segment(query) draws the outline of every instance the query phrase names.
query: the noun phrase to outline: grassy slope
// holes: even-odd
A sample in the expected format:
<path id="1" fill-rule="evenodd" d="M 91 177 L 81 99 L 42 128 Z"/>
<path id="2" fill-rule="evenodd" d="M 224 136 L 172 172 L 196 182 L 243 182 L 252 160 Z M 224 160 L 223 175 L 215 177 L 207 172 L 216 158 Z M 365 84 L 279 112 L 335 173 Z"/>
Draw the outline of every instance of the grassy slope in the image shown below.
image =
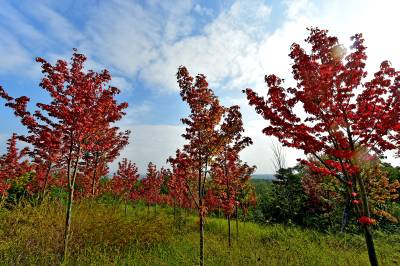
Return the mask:
<path id="1" fill-rule="evenodd" d="M 123 205 L 113 206 L 87 202 L 77 205 L 73 212 L 73 235 L 70 265 L 196 265 L 198 261 L 198 238 L 196 218 L 182 213 L 178 223 L 174 221 L 171 210 L 157 208 L 159 213 L 155 214 L 152 207 L 149 214 L 144 207 L 129 208 L 125 217 Z M 226 220 L 209 217 L 207 221 L 205 247 L 206 265 L 368 265 L 368 259 L 363 237 L 356 235 L 328 235 L 309 230 L 279 226 L 260 226 L 252 223 L 240 224 L 239 242 L 233 241 L 233 249 L 227 248 L 226 231 Z M 61 255 L 64 215 L 64 205 L 53 203 L 48 203 L 38 207 L 21 207 L 11 212 L 0 212 L 0 265 L 58 265 Z M 376 239 L 378 255 L 382 265 L 393 265 L 400 264 L 400 236 L 377 234 Z"/>

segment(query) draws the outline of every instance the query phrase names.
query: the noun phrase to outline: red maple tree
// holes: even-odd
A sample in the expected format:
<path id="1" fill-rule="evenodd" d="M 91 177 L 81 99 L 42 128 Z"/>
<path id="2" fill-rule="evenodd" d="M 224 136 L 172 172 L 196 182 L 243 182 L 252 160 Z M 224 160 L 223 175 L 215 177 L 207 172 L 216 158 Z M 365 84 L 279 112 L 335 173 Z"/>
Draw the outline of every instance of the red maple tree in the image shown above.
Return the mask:
<path id="1" fill-rule="evenodd" d="M 106 168 L 107 164 L 112 162 L 119 156 L 120 152 L 128 143 L 130 131 L 120 132 L 118 127 L 108 127 L 108 125 L 100 125 L 99 130 L 92 135 L 90 140 L 93 144 L 86 152 L 84 157 L 85 165 L 84 169 L 85 193 L 95 196 L 97 192 L 99 184 L 99 178 L 107 174 L 108 172 Z M 122 164 L 127 164 L 126 168 L 133 163 L 124 161 L 127 159 L 123 159 Z M 124 165 L 120 167 L 126 166 Z"/>
<path id="2" fill-rule="evenodd" d="M 7 94 L 0 85 L 0 96 L 7 101 L 6 105 L 14 110 L 14 114 L 21 119 L 21 123 L 28 129 L 28 133 L 24 135 L 19 135 L 18 138 L 32 146 L 32 150 L 29 152 L 35 172 L 34 179 L 31 184 L 33 191 L 38 193 L 39 199 L 44 197 L 48 186 L 52 183 L 51 173 L 51 169 L 60 165 L 61 155 L 61 140 L 62 132 L 59 131 L 52 120 L 45 116 L 40 110 L 36 110 L 33 114 L 27 110 L 27 105 L 29 101 L 29 97 L 23 96 L 15 99 Z"/>
<path id="3" fill-rule="evenodd" d="M 175 157 L 170 156 L 167 162 L 171 163 L 172 168 L 172 172 L 167 184 L 169 192 L 169 196 L 171 197 L 171 201 L 173 205 L 174 211 L 174 215 L 175 217 L 176 206 L 183 208 L 190 209 L 195 207 L 190 195 L 187 179 L 193 179 L 194 177 L 189 175 L 193 175 L 190 168 L 191 162 L 190 158 L 188 157 L 186 153 L 182 152 L 178 149 L 176 153 Z"/>
<path id="4" fill-rule="evenodd" d="M 28 160 L 25 158 L 29 149 L 24 147 L 20 152 L 16 146 L 17 142 L 17 136 L 15 132 L 7 142 L 7 150 L 5 154 L 0 157 L 0 202 L 8 195 L 8 191 L 11 187 L 11 182 L 15 179 L 32 170 L 32 167 Z"/>
<path id="5" fill-rule="evenodd" d="M 242 171 L 246 169 L 242 167 L 239 157 L 239 153 L 246 147 L 252 144 L 251 138 L 242 136 L 242 132 L 244 132 L 242 117 L 238 106 L 229 107 L 226 113 L 224 121 L 221 126 L 220 135 L 223 141 L 223 146 L 221 151 L 216 158 L 212 165 L 213 182 L 216 184 L 215 188 L 222 207 L 227 218 L 228 226 L 228 242 L 231 247 L 231 217 L 239 204 L 238 200 L 238 196 L 243 186 L 245 185 L 240 178 L 243 174 Z"/>
<path id="6" fill-rule="evenodd" d="M 37 137 L 42 131 L 38 133 L 34 132 L 38 127 L 46 133 L 41 135 L 52 135 L 49 140 L 54 140 L 60 153 L 60 161 L 66 170 L 68 197 L 64 242 L 64 260 L 67 260 L 71 223 L 71 217 L 75 186 L 80 164 L 86 151 L 92 150 L 95 144 L 94 137 L 105 130 L 112 128 L 111 124 L 121 119 L 124 114 L 123 110 L 127 107 L 127 103 L 117 103 L 115 96 L 120 92 L 117 88 L 105 85 L 112 79 L 107 69 L 97 73 L 91 70 L 86 71 L 83 66 L 86 59 L 85 55 L 74 52 L 69 66 L 65 60 L 58 60 L 54 66 L 41 57 L 36 59 L 41 65 L 44 76 L 40 84 L 41 89 L 46 90 L 51 98 L 51 103 L 37 103 L 38 110 L 32 115 L 26 108 L 29 98 L 25 96 L 14 99 L 6 94 L 4 90 L 0 89 L 0 96 L 8 101 L 7 105 L 14 109 L 14 113 L 21 118 L 23 124 Z M 54 158 L 52 153 L 49 158 Z"/>
<path id="7" fill-rule="evenodd" d="M 371 153 L 380 155 L 383 151 L 396 148 L 390 133 L 394 125 L 398 124 L 399 119 L 398 113 L 400 80 L 399 75 L 390 65 L 389 61 L 384 61 L 370 81 L 363 81 L 367 76 L 365 69 L 366 56 L 363 35 L 358 33 L 351 38 L 353 42 L 350 53 L 346 55 L 346 51 L 339 43 L 338 39 L 333 36 L 329 36 L 327 31 L 316 28 L 310 28 L 310 35 L 305 41 L 311 45 L 311 52 L 307 53 L 299 44 L 294 43 L 291 47 L 290 56 L 293 60 L 292 70 L 293 78 L 297 83 L 296 87 L 284 88 L 282 79 L 274 75 L 266 75 L 265 80 L 269 89 L 266 100 L 250 89 L 245 90 L 250 105 L 270 123 L 263 131 L 267 135 L 276 136 L 284 145 L 300 149 L 321 163 L 317 165 L 311 161 L 303 160 L 313 171 L 325 175 L 332 175 L 342 182 L 347 189 L 349 195 L 353 192 L 360 193 L 361 199 L 360 204 L 352 204 L 359 217 L 370 217 L 370 211 L 365 186 L 365 178 L 361 171 L 364 161 L 369 160 Z M 371 223 L 362 223 L 367 219 L 360 219 L 360 224 L 364 231 L 371 264 L 376 266 L 378 263 L 373 242 Z M 297 107 L 303 107 L 304 115 L 299 114 Z"/>
<path id="8" fill-rule="evenodd" d="M 195 79 L 191 76 L 186 68 L 182 66 L 178 68 L 177 77 L 181 96 L 183 101 L 187 102 L 191 112 L 188 118 L 181 119 L 186 126 L 187 124 L 186 132 L 182 135 L 188 142 L 180 152 L 180 156 L 171 160 L 174 164 L 186 166 L 184 179 L 184 183 L 189 193 L 191 201 L 195 206 L 198 212 L 199 220 L 200 248 L 200 265 L 204 265 L 204 219 L 207 213 L 207 208 L 205 198 L 207 192 L 210 175 L 210 163 L 222 148 L 223 144 L 218 128 L 226 109 L 220 104 L 218 99 L 209 87 L 204 75 L 198 74 Z M 184 161 L 179 162 L 180 158 Z"/>
<path id="9" fill-rule="evenodd" d="M 162 199 L 161 192 L 161 187 L 164 181 L 160 171 L 157 171 L 156 165 L 151 162 L 149 162 L 147 170 L 146 177 L 141 180 L 140 196 L 144 201 L 147 204 L 148 208 L 153 205 L 155 206 L 155 211 L 156 209 L 156 205 L 160 203 L 161 203 Z"/>
<path id="10" fill-rule="evenodd" d="M 112 189 L 113 193 L 117 195 L 123 199 L 125 203 L 125 213 L 126 211 L 126 204 L 128 200 L 136 200 L 138 197 L 138 192 L 137 187 L 140 176 L 138 172 L 136 165 L 126 158 L 123 158 L 121 162 L 118 163 L 118 170 L 114 175 L 112 179 Z"/>

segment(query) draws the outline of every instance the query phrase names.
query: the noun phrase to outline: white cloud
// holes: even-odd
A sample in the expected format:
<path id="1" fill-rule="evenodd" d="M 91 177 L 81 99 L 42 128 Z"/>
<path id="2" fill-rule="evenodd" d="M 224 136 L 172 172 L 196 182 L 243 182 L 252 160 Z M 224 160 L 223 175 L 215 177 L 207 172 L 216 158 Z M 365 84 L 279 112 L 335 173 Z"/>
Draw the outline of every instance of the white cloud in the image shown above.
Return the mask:
<path id="1" fill-rule="evenodd" d="M 337 35 L 343 43 L 350 43 L 349 37 L 357 33 L 363 33 L 367 48 L 366 52 L 368 56 L 367 65 L 367 70 L 376 72 L 381 61 L 388 59 L 399 69 L 400 67 L 400 59 L 398 55 L 399 51 L 400 35 L 395 33 L 395 26 L 399 24 L 398 11 L 400 8 L 400 2 L 387 0 L 379 1 L 374 1 L 370 0 L 366 1 L 359 0 L 351 1 L 337 1 L 331 1 L 324 6 L 324 11 L 325 15 L 321 15 L 316 21 L 317 25 L 330 29 L 332 34 Z"/>
<path id="2" fill-rule="evenodd" d="M 106 1 L 101 4 L 88 22 L 86 31 L 87 35 L 87 40 L 83 45 L 84 49 L 88 51 L 101 62 L 118 70 L 126 76 L 134 76 L 140 68 L 158 56 L 157 44 L 160 40 L 161 26 L 153 16 L 139 5 L 133 2 L 123 1 Z"/>
<path id="3" fill-rule="evenodd" d="M 162 42 L 170 43 L 175 41 L 179 38 L 189 35 L 195 25 L 195 20 L 190 14 L 193 7 L 193 4 L 191 0 L 180 0 L 176 2 L 175 0 L 172 8 L 171 2 L 165 1 L 159 1 L 158 3 L 162 8 L 166 15 L 165 20 L 165 25 Z"/>
<path id="4" fill-rule="evenodd" d="M 257 167 L 256 173 L 260 174 L 269 173 L 274 173 L 272 162 L 272 147 L 271 142 L 273 138 L 269 136 L 263 135 L 262 130 L 266 124 L 264 121 L 256 120 L 251 121 L 246 121 L 244 135 L 252 138 L 253 144 L 241 152 L 241 159 L 246 162 L 250 165 L 256 165 Z M 286 161 L 288 166 L 294 166 L 297 162 L 297 158 L 303 158 L 304 156 L 303 152 L 299 150 L 294 149 L 285 147 L 284 149 L 286 154 Z"/>
<path id="5" fill-rule="evenodd" d="M 233 86 L 237 87 L 244 84 L 243 73 L 257 67 L 258 60 L 253 57 L 257 47 L 257 40 L 265 35 L 266 23 L 272 9 L 261 1 L 252 2 L 242 1 L 236 1 L 229 10 L 222 12 L 216 19 L 205 26 L 202 34 L 184 38 L 170 45 L 163 45 L 161 52 L 161 56 L 143 69 L 141 76 L 145 82 L 157 86 L 162 90 L 169 90 L 176 91 L 177 87 L 175 78 L 175 74 L 179 65 L 184 65 L 188 67 L 192 74 L 203 73 L 207 75 L 209 81 L 213 87 L 219 87 L 223 86 L 227 88 Z M 225 84 L 228 79 L 228 84 Z"/>
<path id="6" fill-rule="evenodd" d="M 159 167 L 168 165 L 165 163 L 169 156 L 174 156 L 176 149 L 180 148 L 184 145 L 184 140 L 181 136 L 184 132 L 184 126 L 162 125 L 139 125 L 133 124 L 123 128 L 132 130 L 132 136 L 130 140 L 130 144 L 122 151 L 120 158 L 128 158 L 138 165 L 140 174 L 146 172 L 147 165 L 150 161 L 154 163 Z M 115 171 L 117 167 L 117 159 L 110 168 L 111 172 Z"/>
<path id="7" fill-rule="evenodd" d="M 164 45 L 177 39 L 186 36 L 191 33 L 195 20 L 189 15 L 193 5 L 190 1 L 175 1 L 173 7 L 168 1 L 148 1 L 149 7 L 145 9 L 143 6 L 131 1 L 115 0 L 113 1 L 101 2 L 98 8 L 92 13 L 85 30 L 87 38 L 81 46 L 99 61 L 116 70 L 122 75 L 133 78 L 148 65 L 153 61 L 163 56 L 162 51 Z M 159 73 L 153 73 L 155 76 Z"/>
<path id="8" fill-rule="evenodd" d="M 131 106 L 131 104 L 125 111 L 126 114 L 120 122 L 118 122 L 118 126 L 119 126 L 125 129 L 131 129 L 132 125 L 138 123 L 139 119 L 143 118 L 147 114 L 151 112 L 152 108 L 152 104 L 149 102 L 145 101 L 143 103 Z"/>

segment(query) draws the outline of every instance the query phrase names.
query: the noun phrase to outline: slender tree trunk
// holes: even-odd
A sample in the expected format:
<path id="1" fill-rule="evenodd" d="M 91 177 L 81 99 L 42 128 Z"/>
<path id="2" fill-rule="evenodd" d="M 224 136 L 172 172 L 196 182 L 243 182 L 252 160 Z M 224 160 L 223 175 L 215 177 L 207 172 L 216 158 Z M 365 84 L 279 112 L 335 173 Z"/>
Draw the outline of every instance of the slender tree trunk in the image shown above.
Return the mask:
<path id="1" fill-rule="evenodd" d="M 364 231 L 364 234 L 367 246 L 369 258 L 371 266 L 378 266 L 378 262 L 375 249 L 372 232 L 371 226 L 367 224 L 366 224 L 362 226 Z M 363 203 L 363 210 L 364 216 L 370 217 L 370 213 L 368 204 L 368 200 L 364 183 L 362 177 L 358 176 L 358 180 L 360 188 L 360 192 Z"/>
<path id="2" fill-rule="evenodd" d="M 74 188 L 73 187 L 69 189 L 68 199 L 67 208 L 66 223 L 65 227 L 64 244 L 64 261 L 68 260 L 67 259 L 68 253 L 68 249 L 70 234 L 70 230 L 72 215 L 72 209 L 74 192 Z"/>
<path id="3" fill-rule="evenodd" d="M 200 222 L 199 220 L 200 242 L 200 266 L 204 266 L 204 223 L 203 216 L 200 212 L 199 216 Z M 202 206 L 202 201 L 201 204 L 200 206 Z"/>
<path id="4" fill-rule="evenodd" d="M 125 207 L 124 205 L 125 208 L 125 216 L 127 216 L 127 201 L 125 198 L 124 203 Z"/>
<path id="5" fill-rule="evenodd" d="M 364 233 L 367 245 L 368 253 L 371 266 L 378 266 L 378 262 L 375 250 L 372 232 L 371 226 L 367 225 L 365 225 L 364 228 Z"/>
<path id="6" fill-rule="evenodd" d="M 78 162 L 79 162 L 80 146 L 78 148 L 78 154 L 76 160 L 74 164 L 74 168 L 73 173 L 71 178 L 71 160 L 69 160 L 68 165 L 68 187 L 69 191 L 67 208 L 66 221 L 65 227 L 64 242 L 64 255 L 63 259 L 64 263 L 67 259 L 68 255 L 68 248 L 70 236 L 71 223 L 72 219 L 72 209 L 74 193 L 74 188 L 77 174 Z M 71 155 L 72 153 L 72 147 L 70 153 Z"/>
<path id="7" fill-rule="evenodd" d="M 45 177 L 45 181 L 42 192 L 40 198 L 40 202 L 43 201 L 44 198 L 47 190 L 48 181 L 49 175 L 51 168 L 52 163 L 50 161 Z"/>
<path id="8" fill-rule="evenodd" d="M 6 198 L 3 194 L 0 199 L 0 208 L 2 208 Z"/>
<path id="9" fill-rule="evenodd" d="M 224 147 L 224 175 L 226 182 L 226 186 L 228 202 L 230 199 L 230 186 L 228 177 L 227 160 L 227 155 L 226 144 Z M 230 248 L 231 246 L 231 214 L 229 213 L 227 217 L 228 221 L 228 244 Z"/>
<path id="10" fill-rule="evenodd" d="M 235 206 L 235 210 L 236 226 L 236 241 L 238 241 L 239 230 L 238 221 L 238 209 L 236 204 Z"/>
<path id="11" fill-rule="evenodd" d="M 350 215 L 351 203 L 351 199 L 348 192 L 347 194 L 346 192 L 345 204 L 345 208 L 344 206 L 342 217 L 341 232 L 342 234 L 344 231 L 344 230 L 348 223 Z"/>
<path id="12" fill-rule="evenodd" d="M 72 145 L 71 145 L 69 153 L 69 157 L 67 165 L 68 193 L 68 198 L 66 214 L 66 220 L 64 236 L 64 245 L 63 262 L 66 262 L 67 258 L 68 245 L 69 229 L 69 225 L 71 221 L 72 202 L 73 198 L 73 193 L 71 193 L 72 188 L 71 187 L 71 163 L 72 149 Z"/>
<path id="13" fill-rule="evenodd" d="M 96 186 L 97 173 L 98 159 L 98 153 L 96 153 L 94 169 L 93 173 L 92 182 L 92 196 L 95 196 Z"/>
<path id="14" fill-rule="evenodd" d="M 204 266 L 204 233 L 203 206 L 203 201 L 204 183 L 202 183 L 202 165 L 201 154 L 200 152 L 199 161 L 200 162 L 198 172 L 199 172 L 198 181 L 198 204 L 199 220 L 199 224 L 200 244 L 199 242 L 200 248 L 200 266 Z M 205 175 L 206 177 L 206 172 L 207 170 L 205 168 Z M 207 162 L 207 157 L 206 160 Z M 205 178 L 204 181 L 205 183 Z"/>
<path id="15" fill-rule="evenodd" d="M 228 244 L 230 248 L 231 246 L 231 218 L 230 214 L 227 215 L 228 227 Z"/>
<path id="16" fill-rule="evenodd" d="M 174 200 L 173 209 L 174 221 L 176 221 L 176 203 Z"/>

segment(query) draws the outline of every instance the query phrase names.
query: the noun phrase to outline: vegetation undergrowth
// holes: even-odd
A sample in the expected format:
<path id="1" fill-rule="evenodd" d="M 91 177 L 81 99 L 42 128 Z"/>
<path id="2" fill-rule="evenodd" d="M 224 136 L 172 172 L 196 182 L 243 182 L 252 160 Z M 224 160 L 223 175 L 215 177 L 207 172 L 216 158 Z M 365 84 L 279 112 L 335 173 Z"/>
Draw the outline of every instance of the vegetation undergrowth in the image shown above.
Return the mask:
<path id="1" fill-rule="evenodd" d="M 143 204 L 128 205 L 126 214 L 124 203 L 104 203 L 92 200 L 85 200 L 77 204 L 73 212 L 71 252 L 66 265 L 196 265 L 198 261 L 198 219 L 195 214 L 181 209 L 175 217 L 171 208 L 157 206 L 156 211 L 153 207 L 148 210 Z M 208 218 L 205 225 L 205 265 L 368 265 L 368 256 L 362 235 L 342 234 L 326 234 L 312 230 L 280 225 L 260 225 L 248 222 L 239 222 L 239 241 L 233 241 L 232 249 L 228 249 L 226 219 Z M 11 210 L 2 209 L 0 214 L 0 265 L 57 265 L 61 263 L 63 228 L 65 217 L 64 211 L 65 205 L 59 202 L 46 201 L 40 205 L 21 204 Z M 397 233 L 392 235 L 376 232 L 377 251 L 381 265 L 394 265 L 400 262 L 400 237 Z"/>

